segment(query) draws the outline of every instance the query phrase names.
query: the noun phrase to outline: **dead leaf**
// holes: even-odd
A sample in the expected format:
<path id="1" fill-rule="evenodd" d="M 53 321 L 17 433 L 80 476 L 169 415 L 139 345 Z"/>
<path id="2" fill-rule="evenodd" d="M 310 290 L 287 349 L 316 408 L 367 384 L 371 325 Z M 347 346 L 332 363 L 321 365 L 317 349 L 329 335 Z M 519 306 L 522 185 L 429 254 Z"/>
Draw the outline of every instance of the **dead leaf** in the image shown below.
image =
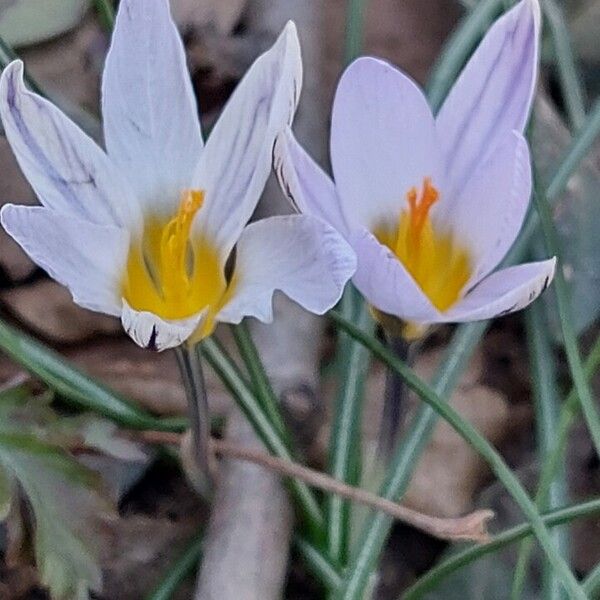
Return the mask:
<path id="1" fill-rule="evenodd" d="M 80 342 L 98 334 L 113 335 L 121 332 L 121 326 L 118 319 L 81 308 L 74 303 L 67 289 L 54 281 L 46 278 L 28 285 L 24 285 L 0 293 L 0 298 L 20 321 L 39 335 L 53 342 L 62 344 Z"/>

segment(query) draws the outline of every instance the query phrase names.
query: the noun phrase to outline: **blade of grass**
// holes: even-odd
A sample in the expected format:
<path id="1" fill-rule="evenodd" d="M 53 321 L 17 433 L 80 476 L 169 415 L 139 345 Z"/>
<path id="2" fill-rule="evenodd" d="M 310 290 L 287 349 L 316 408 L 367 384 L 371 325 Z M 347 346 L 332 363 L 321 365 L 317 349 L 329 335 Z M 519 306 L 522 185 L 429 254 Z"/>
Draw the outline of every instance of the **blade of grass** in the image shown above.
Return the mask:
<path id="1" fill-rule="evenodd" d="M 200 560 L 202 552 L 202 547 L 204 535 L 201 533 L 195 537 L 184 552 L 169 568 L 165 577 L 148 596 L 146 600 L 170 600 L 184 580 L 191 574 L 197 566 Z"/>
<path id="2" fill-rule="evenodd" d="M 294 461 L 287 445 L 263 410 L 250 387 L 241 375 L 237 367 L 229 358 L 217 341 L 211 337 L 204 340 L 198 345 L 198 349 L 235 398 L 239 406 L 251 423 L 260 438 L 271 453 L 278 457 Z M 306 484 L 292 479 L 289 483 L 291 492 L 299 512 L 306 526 L 311 540 L 318 544 L 323 543 L 324 533 L 324 518 L 319 505 L 313 493 Z"/>
<path id="3" fill-rule="evenodd" d="M 523 539 L 534 534 L 530 523 L 524 523 L 504 531 L 495 536 L 490 542 L 480 545 L 470 547 L 451 556 L 428 571 L 403 594 L 403 600 L 415 600 L 423 598 L 429 592 L 436 588 L 443 579 L 465 566 L 484 556 L 503 548 L 509 544 Z M 570 522 L 575 519 L 589 516 L 600 513 L 600 499 L 594 499 L 586 502 L 563 508 L 541 515 L 541 519 L 547 527 L 553 527 Z M 585 591 L 589 593 L 589 589 L 586 589 L 584 584 Z"/>
<path id="4" fill-rule="evenodd" d="M 554 443 L 542 466 L 536 497 L 536 504 L 539 508 L 541 501 L 548 496 L 551 485 L 559 468 L 563 463 L 561 459 L 565 451 L 570 429 L 579 411 L 580 405 L 576 389 L 573 388 L 562 406 L 556 427 L 553 435 Z M 600 336 L 598 336 L 585 361 L 584 369 L 586 377 L 589 381 L 600 365 Z M 532 543 L 523 543 L 518 556 L 517 567 L 515 571 L 515 581 L 518 577 L 524 577 L 519 572 L 524 569 L 528 561 L 532 548 Z"/>
<path id="5" fill-rule="evenodd" d="M 434 113 L 438 111 L 448 92 L 475 46 L 481 38 L 494 18 L 499 15 L 503 7 L 503 0 L 479 0 L 465 17 L 446 43 L 444 49 L 432 70 L 427 88 L 429 101 Z"/>
<path id="6" fill-rule="evenodd" d="M 359 56 L 362 51 L 364 30 L 364 17 L 367 0 L 348 0 L 346 15 L 347 15 L 345 31 L 344 60 L 346 65 Z"/>
<path id="7" fill-rule="evenodd" d="M 316 575 L 325 588 L 329 590 L 335 590 L 341 583 L 342 579 L 335 566 L 312 544 L 307 540 L 297 535 L 294 539 L 294 546 L 301 557 L 310 568 L 313 574 Z"/>
<path id="8" fill-rule="evenodd" d="M 341 334 L 338 345 L 340 363 L 339 376 L 339 388 L 334 411 L 334 419 L 330 435 L 329 452 L 329 473 L 337 479 L 354 485 L 360 480 L 361 442 L 361 429 L 365 381 L 370 363 L 370 354 L 368 350 L 348 336 Z M 351 503 L 336 495 L 329 495 L 327 499 L 327 537 L 329 555 L 336 561 L 344 563 L 348 546 Z M 374 330 L 374 324 L 366 304 L 356 289 L 351 284 L 347 287 L 342 304 L 343 314 L 364 329 Z"/>
<path id="9" fill-rule="evenodd" d="M 554 546 L 552 539 L 535 506 L 522 486 L 500 455 L 489 443 L 470 423 L 466 421 L 428 385 L 419 378 L 389 350 L 377 340 L 369 336 L 333 310 L 330 314 L 338 326 L 367 347 L 390 368 L 397 372 L 411 389 L 443 418 L 488 464 L 492 471 L 503 484 L 527 518 L 542 548 L 565 589 L 572 597 L 584 600 L 586 596 L 573 574 Z M 345 581 L 336 597 L 346 600 L 359 600 L 362 596 L 362 585 L 356 585 L 352 574 Z"/>
<path id="10" fill-rule="evenodd" d="M 261 405 L 263 410 L 277 430 L 279 434 L 289 447 L 290 438 L 280 410 L 277 397 L 272 387 L 249 330 L 246 322 L 242 321 L 239 325 L 230 327 L 240 355 L 249 373 L 251 385 Z"/>
<path id="11" fill-rule="evenodd" d="M 99 16 L 103 26 L 106 31 L 110 33 L 114 29 L 115 15 L 115 10 L 111 0 L 95 0 L 95 4 L 96 10 Z"/>
<path id="12" fill-rule="evenodd" d="M 586 577 L 583 582 L 584 591 L 588 594 L 589 598 L 594 599 L 599 596 L 600 584 L 600 563 L 594 567 L 594 568 Z"/>
<path id="13" fill-rule="evenodd" d="M 526 328 L 532 374 L 537 433 L 538 459 L 542 465 L 548 461 L 556 444 L 555 439 L 559 417 L 559 400 L 557 392 L 558 388 L 555 375 L 555 360 L 548 332 L 548 327 L 541 304 L 533 304 L 525 313 Z M 545 494 L 536 494 L 535 503 L 539 511 L 550 510 L 568 503 L 567 485 L 563 459 Z M 521 545 L 514 576 L 511 597 L 515 600 L 522 598 L 523 590 L 527 577 L 530 551 L 533 546 L 532 540 L 527 540 Z M 542 597 L 549 600 L 557 600 L 564 596 L 559 582 L 545 560 L 542 575 Z M 566 530 L 552 532 L 557 547 L 564 557 L 568 557 L 568 539 Z"/>
<path id="14" fill-rule="evenodd" d="M 556 471 L 561 464 L 560 460 L 564 453 L 570 429 L 578 413 L 579 405 L 576 388 L 572 388 L 562 407 L 555 435 L 556 441 L 551 453 L 543 465 L 536 497 L 536 503 L 541 498 L 547 496 Z M 451 557 L 433 569 L 437 573 L 441 574 L 439 580 L 464 565 L 476 560 L 485 553 L 479 554 L 475 548 L 466 551 L 459 556 L 464 556 L 464 560 L 454 560 L 458 557 Z M 600 365 L 600 336 L 598 336 L 589 352 L 585 365 L 586 377 L 590 380 Z M 420 588 L 420 580 L 427 581 L 427 590 L 435 587 L 433 575 L 430 582 L 428 571 L 415 585 L 415 589 Z M 500 535 L 491 543 L 495 544 L 497 540 L 500 541 Z M 501 546 L 494 545 L 490 552 Z M 507 538 L 505 544 L 515 540 Z"/>
<path id="15" fill-rule="evenodd" d="M 569 122 L 572 128 L 577 129 L 581 127 L 585 120 L 585 101 L 583 88 L 579 74 L 571 43 L 570 36 L 562 7 L 554 0 L 542 0 L 542 6 L 551 34 L 556 58 L 561 90 Z"/>
<path id="16" fill-rule="evenodd" d="M 362 449 L 360 435 L 365 378 L 368 368 L 368 355 L 361 346 L 348 337 L 342 334 L 338 341 L 337 356 L 339 388 L 334 410 L 333 424 L 331 429 L 328 453 L 328 471 L 333 477 L 354 485 L 360 478 L 361 453 Z M 328 552 L 334 561 L 345 562 L 348 547 L 351 504 L 336 495 L 328 495 L 326 513 L 327 541 Z M 348 65 L 359 56 L 363 48 L 364 28 L 364 17 L 367 0 L 348 0 L 346 10 L 344 57 L 344 64 Z M 349 283 L 344 292 L 341 302 L 341 309 L 347 317 L 360 320 L 362 326 L 367 327 L 369 316 L 366 306 L 356 289 Z"/>
<path id="17" fill-rule="evenodd" d="M 433 429 L 437 416 L 431 408 L 423 406 L 410 424 L 405 438 L 397 449 L 389 470 L 389 475 L 379 494 L 399 502 L 405 492 L 413 471 Z M 479 322 L 458 326 L 434 383 L 435 389 L 443 399 L 449 396 L 463 369 L 490 322 Z M 600 131 L 600 99 L 595 104 L 585 123 L 574 137 L 546 190 L 548 200 L 555 200 L 564 190 L 570 178 L 591 147 Z M 356 546 L 358 551 L 349 564 L 348 573 L 356 586 L 365 586 L 386 540 L 391 524 L 379 515 L 373 515 L 366 522 Z M 516 264 L 525 257 L 530 242 L 539 224 L 538 212 L 531 211 L 518 239 L 504 260 L 504 264 Z"/>
<path id="18" fill-rule="evenodd" d="M 96 412 L 127 428 L 136 429 L 155 429 L 163 431 L 180 431 L 185 428 L 186 419 L 163 419 L 157 418 L 140 409 L 124 398 L 100 384 L 68 364 L 59 354 L 0 320 L 0 349 L 15 362 L 37 377 L 66 400 L 80 408 Z"/>
<path id="19" fill-rule="evenodd" d="M 569 367 L 577 392 L 587 426 L 593 441 L 596 451 L 600 456 L 600 416 L 590 388 L 586 379 L 581 358 L 579 351 L 577 338 L 573 322 L 568 289 L 563 273 L 561 253 L 547 198 L 544 192 L 537 189 L 533 196 L 540 219 L 541 227 L 544 237 L 548 253 L 557 257 L 558 262 L 554 282 L 554 292 L 556 296 L 562 334 Z"/>

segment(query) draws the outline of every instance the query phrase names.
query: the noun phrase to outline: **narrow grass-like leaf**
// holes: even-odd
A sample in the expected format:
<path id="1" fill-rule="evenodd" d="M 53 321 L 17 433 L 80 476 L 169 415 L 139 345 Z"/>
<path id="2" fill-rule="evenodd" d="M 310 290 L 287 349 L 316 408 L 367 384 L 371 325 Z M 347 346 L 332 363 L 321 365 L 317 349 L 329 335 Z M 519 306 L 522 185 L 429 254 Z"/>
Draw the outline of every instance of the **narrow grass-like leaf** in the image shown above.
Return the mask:
<path id="1" fill-rule="evenodd" d="M 573 50 L 567 25 L 562 7 L 554 0 L 542 0 L 542 5 L 553 41 L 561 89 L 566 111 L 570 125 L 575 129 L 581 128 L 585 120 L 585 102 L 584 93 Z"/>
<path id="2" fill-rule="evenodd" d="M 369 336 L 338 314 L 330 313 L 336 324 L 365 345 L 390 368 L 403 377 L 407 385 L 425 402 L 439 414 L 488 464 L 492 471 L 503 484 L 529 521 L 540 545 L 568 593 L 574 598 L 583 600 L 587 597 L 564 560 L 556 550 L 553 541 L 536 508 L 521 484 L 499 454 L 489 443 L 470 423 L 466 421 L 429 386 L 416 376 L 412 370 L 399 360 L 388 349 L 375 339 Z M 346 600 L 357 600 L 362 598 L 362 585 L 353 585 L 354 578 L 350 576 L 344 583 L 337 597 Z"/>
<path id="3" fill-rule="evenodd" d="M 340 331 L 338 358 L 339 368 L 338 378 L 339 387 L 335 405 L 334 418 L 330 436 L 329 451 L 329 473 L 337 479 L 355 485 L 360 479 L 360 467 L 362 447 L 361 440 L 361 429 L 365 382 L 370 363 L 370 352 L 360 344 Z M 328 551 L 333 560 L 344 562 L 348 548 L 350 517 L 350 503 L 336 495 L 330 495 L 327 499 L 327 519 Z M 344 295 L 342 306 L 343 314 L 349 319 L 358 324 L 360 328 L 373 332 L 374 324 L 366 304 L 354 286 L 349 284 Z"/>
<path id="4" fill-rule="evenodd" d="M 170 566 L 166 576 L 159 583 L 151 594 L 147 596 L 146 600 L 170 600 L 173 596 L 181 584 L 195 569 L 198 565 L 202 554 L 202 549 L 204 536 L 203 531 L 194 538 L 184 552 Z"/>
<path id="5" fill-rule="evenodd" d="M 295 536 L 294 541 L 294 545 L 298 553 L 304 561 L 310 568 L 313 574 L 315 574 L 326 589 L 330 590 L 334 590 L 340 586 L 342 581 L 341 577 L 337 570 L 330 560 L 323 555 L 315 546 L 305 539 L 299 536 Z"/>
<path id="6" fill-rule="evenodd" d="M 423 598 L 430 591 L 434 589 L 442 580 L 461 568 L 488 554 L 503 548 L 508 545 L 533 534 L 532 527 L 528 522 L 498 533 L 490 542 L 480 545 L 472 546 L 451 556 L 431 569 L 402 594 L 402 600 L 415 600 Z M 600 499 L 594 499 L 586 502 L 563 508 L 541 515 L 541 519 L 548 528 L 571 522 L 576 519 L 586 517 L 600 513 Z M 583 584 L 585 591 L 590 592 Z"/>
<path id="7" fill-rule="evenodd" d="M 572 317 L 568 289 L 562 269 L 561 254 L 547 198 L 543 191 L 537 190 L 534 196 L 547 249 L 549 254 L 557 256 L 558 261 L 553 288 L 556 296 L 561 327 L 567 359 L 573 380 L 576 387 L 584 416 L 597 453 L 600 454 L 600 415 L 585 376 Z"/>
<path id="8" fill-rule="evenodd" d="M 272 454 L 287 460 L 294 460 L 288 446 L 263 410 L 256 398 L 253 391 L 243 377 L 237 367 L 214 338 L 209 338 L 202 341 L 198 346 L 199 351 L 232 394 L 238 405 L 254 428 L 260 438 Z M 311 539 L 318 543 L 322 543 L 324 536 L 324 518 L 320 507 L 313 493 L 304 483 L 294 480 L 289 480 L 289 486 L 299 512 L 305 524 Z"/>
<path id="9" fill-rule="evenodd" d="M 557 390 L 555 360 L 546 322 L 541 305 L 534 303 L 526 312 L 526 327 L 532 374 L 537 433 L 538 459 L 542 465 L 548 461 L 556 444 L 556 434 L 559 417 L 559 400 Z M 567 485 L 563 459 L 548 488 L 543 494 L 538 493 L 535 499 L 536 507 L 541 511 L 551 510 L 568 503 Z M 527 578 L 530 552 L 533 540 L 527 540 L 521 544 L 514 576 L 511 597 L 516 600 L 522 598 L 523 590 Z M 562 587 L 547 562 L 544 562 L 542 577 L 543 583 L 542 588 L 543 598 L 547 600 L 556 600 L 562 598 Z M 557 547 L 567 559 L 568 555 L 568 538 L 566 530 L 552 531 Z"/>
<path id="10" fill-rule="evenodd" d="M 242 321 L 239 325 L 231 326 L 231 330 L 241 357 L 248 371 L 250 382 L 257 398 L 260 402 L 263 410 L 269 418 L 281 437 L 289 444 L 290 436 L 282 416 L 277 397 L 273 389 L 257 350 L 246 322 Z"/>
<path id="11" fill-rule="evenodd" d="M 449 90 L 472 51 L 496 16 L 501 12 L 503 5 L 503 0 L 479 0 L 465 17 L 446 43 L 445 47 L 433 69 L 428 84 L 428 97 L 434 113 L 438 111 Z"/>
<path id="12" fill-rule="evenodd" d="M 111 32 L 114 27 L 115 15 L 115 11 L 111 0 L 94 0 L 95 4 L 96 10 L 104 27 L 106 31 Z"/>
<path id="13" fill-rule="evenodd" d="M 364 16 L 367 0 L 348 0 L 346 18 L 345 40 L 344 53 L 344 61 L 347 65 L 361 54 L 363 45 L 364 27 Z"/>
<path id="14" fill-rule="evenodd" d="M 589 598 L 594 599 L 598 598 L 600 595 L 600 563 L 592 569 L 592 570 L 586 577 L 583 582 L 584 591 L 588 594 Z"/>
<path id="15" fill-rule="evenodd" d="M 114 421 L 124 427 L 135 429 L 155 429 L 165 431 L 181 431 L 185 426 L 185 421 L 180 419 L 162 419 L 154 417 L 137 407 L 129 401 L 102 385 L 70 365 L 57 353 L 0 320 L 0 349 L 13 360 L 45 383 L 68 401 L 80 408 L 96 412 Z"/>

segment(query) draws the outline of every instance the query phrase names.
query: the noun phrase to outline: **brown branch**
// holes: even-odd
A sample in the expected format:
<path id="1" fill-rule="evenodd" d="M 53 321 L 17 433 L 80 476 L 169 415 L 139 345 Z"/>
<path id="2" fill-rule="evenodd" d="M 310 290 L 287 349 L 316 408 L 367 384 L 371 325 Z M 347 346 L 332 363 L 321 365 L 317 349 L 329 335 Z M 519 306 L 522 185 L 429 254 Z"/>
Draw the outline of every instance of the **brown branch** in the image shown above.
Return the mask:
<path id="1" fill-rule="evenodd" d="M 216 455 L 241 460 L 262 466 L 285 477 L 298 479 L 313 487 L 341 496 L 359 504 L 384 512 L 392 517 L 440 539 L 455 541 L 459 540 L 483 543 L 489 540 L 486 524 L 495 514 L 490 510 L 478 510 L 459 518 L 444 518 L 427 515 L 376 495 L 366 490 L 351 486 L 327 475 L 294 462 L 288 461 L 263 452 L 237 446 L 226 441 L 212 438 L 211 445 Z M 181 440 L 181 434 L 150 431 L 140 433 L 145 442 L 155 443 L 178 444 Z"/>

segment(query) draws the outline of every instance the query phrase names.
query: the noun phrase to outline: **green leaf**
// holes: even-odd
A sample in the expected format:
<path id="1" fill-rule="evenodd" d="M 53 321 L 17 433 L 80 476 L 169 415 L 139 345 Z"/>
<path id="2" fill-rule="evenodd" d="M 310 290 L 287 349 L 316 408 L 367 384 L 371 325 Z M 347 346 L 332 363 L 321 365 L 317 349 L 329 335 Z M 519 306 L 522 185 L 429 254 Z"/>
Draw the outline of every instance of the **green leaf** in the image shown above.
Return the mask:
<path id="1" fill-rule="evenodd" d="M 93 531 L 97 516 L 108 511 L 108 506 L 98 493 L 99 479 L 95 473 L 82 466 L 59 447 L 41 441 L 31 434 L 2 431 L 0 435 L 0 464 L 9 478 L 18 483 L 31 508 L 35 524 L 33 541 L 36 562 L 42 583 L 49 588 L 53 600 L 87 599 L 89 590 L 99 591 L 101 587 L 101 572 L 91 540 L 97 539 L 97 532 Z"/>
<path id="2" fill-rule="evenodd" d="M 30 45 L 45 41 L 67 32 L 79 24 L 91 4 L 89 0 L 0 0 L 0 35 L 6 42 L 15 47 Z"/>
<path id="3" fill-rule="evenodd" d="M 9 514 L 12 502 L 13 486 L 12 479 L 5 469 L 0 466 L 0 521 L 4 521 Z"/>
<path id="4" fill-rule="evenodd" d="M 600 206 L 597 193 L 600 182 L 600 171 L 591 160 L 583 160 L 568 187 L 553 208 L 553 215 L 559 243 L 562 250 L 563 271 L 569 287 L 571 307 L 576 334 L 582 334 L 600 315 L 600 262 L 596 259 L 600 254 L 600 234 L 598 227 L 600 220 Z M 571 135 L 553 106 L 542 97 L 538 102 L 532 123 L 532 149 L 535 163 L 543 184 L 547 184 L 555 175 L 557 162 L 571 143 Z M 548 309 L 552 335 L 557 341 L 562 339 L 560 323 L 554 294 L 544 294 L 542 298 Z"/>

